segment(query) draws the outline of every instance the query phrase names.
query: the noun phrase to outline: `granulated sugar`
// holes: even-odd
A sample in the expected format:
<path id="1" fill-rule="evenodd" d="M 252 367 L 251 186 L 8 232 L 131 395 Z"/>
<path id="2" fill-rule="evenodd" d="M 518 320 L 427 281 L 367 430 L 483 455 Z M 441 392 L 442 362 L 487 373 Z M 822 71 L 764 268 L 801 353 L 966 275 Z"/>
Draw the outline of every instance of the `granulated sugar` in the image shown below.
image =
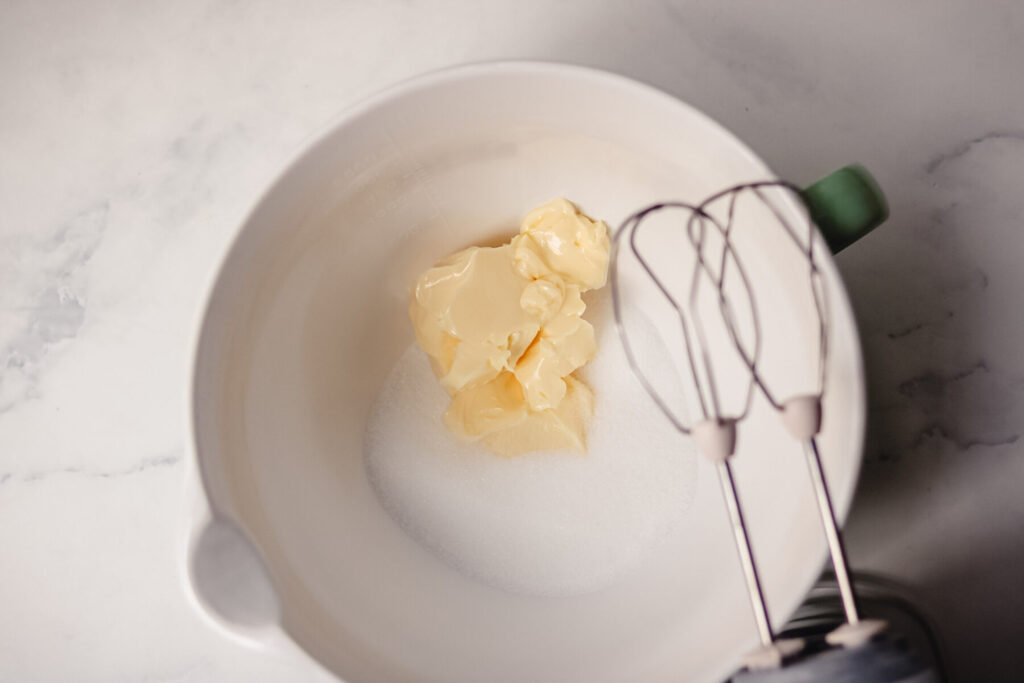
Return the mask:
<path id="1" fill-rule="evenodd" d="M 554 596 L 595 592 L 637 566 L 686 511 L 693 496 L 696 472 L 695 455 L 690 441 L 675 431 L 633 378 L 609 319 L 607 297 L 601 297 L 588 315 L 598 329 L 599 353 L 582 377 L 595 390 L 596 410 L 588 430 L 588 452 L 538 452 L 512 458 L 497 457 L 483 446 L 458 443 L 440 420 L 449 400 L 432 373 L 427 357 L 414 343 L 397 362 L 377 400 L 366 432 L 365 459 L 370 479 L 383 505 L 409 535 L 459 570 L 478 579 L 513 592 Z"/>

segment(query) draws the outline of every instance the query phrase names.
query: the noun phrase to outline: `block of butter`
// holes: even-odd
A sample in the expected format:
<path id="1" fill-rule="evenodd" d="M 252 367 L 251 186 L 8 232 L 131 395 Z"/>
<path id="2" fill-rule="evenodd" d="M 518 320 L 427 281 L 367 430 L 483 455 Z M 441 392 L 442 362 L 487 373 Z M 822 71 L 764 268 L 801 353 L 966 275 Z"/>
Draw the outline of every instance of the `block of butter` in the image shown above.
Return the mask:
<path id="1" fill-rule="evenodd" d="M 603 222 L 591 220 L 566 199 L 555 199 L 531 211 L 524 219 L 519 232 L 509 243 L 499 247 L 471 247 L 454 254 L 423 273 L 414 285 L 409 312 L 419 344 L 430 357 L 435 372 L 452 399 L 443 421 L 461 439 L 481 441 L 498 454 L 513 455 L 538 450 L 585 449 L 585 425 L 593 410 L 593 392 L 572 373 L 595 357 L 596 349 L 593 326 L 581 317 L 586 307 L 580 294 L 606 284 L 610 247 L 608 228 Z"/>

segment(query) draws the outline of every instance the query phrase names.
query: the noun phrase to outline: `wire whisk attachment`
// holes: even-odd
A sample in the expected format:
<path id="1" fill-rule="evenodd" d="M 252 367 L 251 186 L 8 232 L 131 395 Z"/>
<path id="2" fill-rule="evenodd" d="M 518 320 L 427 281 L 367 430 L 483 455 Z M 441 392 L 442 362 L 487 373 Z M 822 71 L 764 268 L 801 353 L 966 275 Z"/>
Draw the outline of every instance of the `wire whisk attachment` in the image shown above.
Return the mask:
<path id="1" fill-rule="evenodd" d="M 865 643 L 884 628 L 883 622 L 861 620 L 816 440 L 822 425 L 822 401 L 826 390 L 829 344 L 829 312 L 825 284 L 815 255 L 826 246 L 802 203 L 800 189 L 786 181 L 770 180 L 737 185 L 712 195 L 700 203 L 668 202 L 652 205 L 629 217 L 615 235 L 610 273 L 615 321 L 631 369 L 654 401 L 679 432 L 692 436 L 699 450 L 717 469 L 761 645 L 745 661 L 752 668 L 772 668 L 802 649 L 803 641 L 775 639 L 730 462 L 736 450 L 737 427 L 750 415 L 755 395 L 759 394 L 778 415 L 787 432 L 802 445 L 847 620 L 827 637 L 831 644 L 852 647 Z M 626 319 L 637 302 L 623 292 L 625 281 L 644 283 L 663 312 L 652 314 L 654 327 L 671 328 L 676 343 L 670 354 L 686 389 L 666 393 L 667 355 L 652 364 L 643 362 L 635 326 Z M 782 298 L 790 305 L 769 307 L 775 317 L 766 328 L 759 299 Z M 630 257 L 639 268 L 629 273 L 620 261 Z M 696 408 L 696 419 L 689 418 L 690 407 Z M 801 353 L 779 353 L 798 347 Z M 787 289 L 777 289 L 784 279 Z"/>

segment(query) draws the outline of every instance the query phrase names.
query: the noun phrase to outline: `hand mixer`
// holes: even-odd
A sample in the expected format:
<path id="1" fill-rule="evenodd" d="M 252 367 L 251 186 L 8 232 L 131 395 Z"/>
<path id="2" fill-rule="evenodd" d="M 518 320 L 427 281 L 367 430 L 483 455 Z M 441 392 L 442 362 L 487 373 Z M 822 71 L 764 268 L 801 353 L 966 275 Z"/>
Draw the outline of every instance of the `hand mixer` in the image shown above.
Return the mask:
<path id="1" fill-rule="evenodd" d="M 819 182 L 805 194 L 790 183 L 775 180 L 746 183 L 718 192 L 696 205 L 683 202 L 666 202 L 647 207 L 627 219 L 615 236 L 610 274 L 616 323 L 631 369 L 658 406 L 679 432 L 692 436 L 699 451 L 716 466 L 761 645 L 745 657 L 743 663 L 756 677 L 758 670 L 778 676 L 780 667 L 793 671 L 821 665 L 820 658 L 798 657 L 805 644 L 802 639 L 778 639 L 773 632 L 731 465 L 736 448 L 737 428 L 749 415 L 754 394 L 759 393 L 778 416 L 790 436 L 802 445 L 846 620 L 826 636 L 827 644 L 850 651 L 862 648 L 885 629 L 885 622 L 860 618 L 843 544 L 822 466 L 817 440 L 822 422 L 822 401 L 826 385 L 829 321 L 824 285 L 814 253 L 823 246 L 813 220 L 830 221 L 831 246 L 841 248 L 855 230 L 867 231 L 885 219 L 885 202 L 865 170 L 850 166 Z M 781 231 L 804 271 L 816 330 L 816 387 L 781 398 L 760 366 L 763 334 L 754 284 L 734 241 L 737 230 L 763 228 L 764 224 Z M 679 417 L 641 366 L 624 313 L 628 304 L 620 282 L 619 259 L 627 248 L 671 310 L 681 338 L 684 371 L 700 416 L 692 424 Z M 640 236 L 653 217 L 669 211 L 683 218 L 674 222 L 688 241 L 692 271 L 687 288 L 673 287 L 640 246 Z M 707 287 L 721 324 L 746 374 L 737 408 L 726 409 L 723 393 L 722 374 L 709 349 L 707 306 L 701 306 L 701 294 Z M 809 209 L 805 230 L 796 228 L 784 215 L 779 202 L 803 197 Z M 742 196 L 757 202 L 767 220 L 758 225 L 737 225 L 737 207 Z M 865 191 L 876 210 L 850 218 L 849 205 L 863 203 Z M 860 676 L 867 673 L 863 652 L 854 663 Z M 741 310 L 749 321 L 745 331 L 740 327 Z M 848 203 L 836 214 L 836 197 Z M 859 196 L 850 203 L 850 185 Z M 892 654 L 886 649 L 886 667 Z"/>

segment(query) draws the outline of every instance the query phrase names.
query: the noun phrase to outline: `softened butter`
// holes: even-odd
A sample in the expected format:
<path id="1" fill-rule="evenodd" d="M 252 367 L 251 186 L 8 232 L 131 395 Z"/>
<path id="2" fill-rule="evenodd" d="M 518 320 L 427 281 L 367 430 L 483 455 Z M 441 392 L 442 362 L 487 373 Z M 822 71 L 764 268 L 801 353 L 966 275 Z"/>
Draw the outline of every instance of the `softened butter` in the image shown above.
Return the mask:
<path id="1" fill-rule="evenodd" d="M 586 308 L 581 294 L 606 284 L 610 246 L 608 228 L 603 222 L 591 220 L 566 199 L 555 199 L 531 211 L 523 221 L 518 235 L 501 247 L 471 247 L 456 253 L 424 272 L 415 284 L 409 311 L 419 344 L 431 358 L 435 373 L 452 398 L 443 422 L 460 439 L 480 441 L 501 455 L 512 455 L 538 450 L 585 449 L 585 425 L 593 411 L 593 392 L 572 374 L 594 357 L 596 350 L 593 326 L 581 317 Z"/>

